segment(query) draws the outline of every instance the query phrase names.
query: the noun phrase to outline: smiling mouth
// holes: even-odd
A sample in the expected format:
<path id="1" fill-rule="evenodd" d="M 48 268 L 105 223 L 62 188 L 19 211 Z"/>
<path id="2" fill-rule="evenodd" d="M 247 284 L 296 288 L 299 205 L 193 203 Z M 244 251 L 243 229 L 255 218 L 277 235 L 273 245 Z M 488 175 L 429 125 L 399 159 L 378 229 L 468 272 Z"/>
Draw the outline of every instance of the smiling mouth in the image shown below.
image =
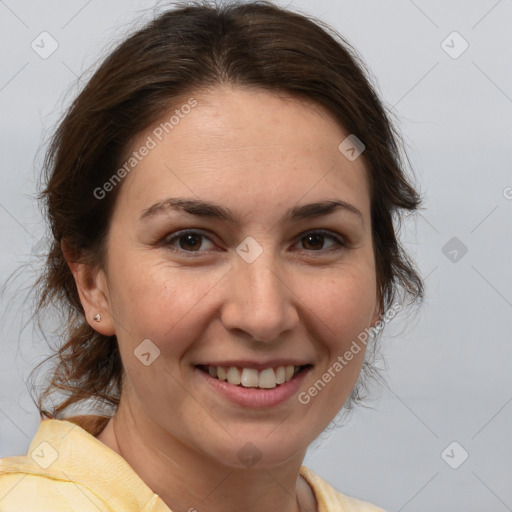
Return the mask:
<path id="1" fill-rule="evenodd" d="M 248 388 L 273 389 L 292 380 L 298 374 L 313 365 L 307 364 L 308 365 L 296 366 L 290 365 L 264 369 L 260 370 L 253 368 L 227 367 L 203 365 L 197 365 L 198 369 L 208 374 L 217 380 L 224 381 L 236 386 Z"/>

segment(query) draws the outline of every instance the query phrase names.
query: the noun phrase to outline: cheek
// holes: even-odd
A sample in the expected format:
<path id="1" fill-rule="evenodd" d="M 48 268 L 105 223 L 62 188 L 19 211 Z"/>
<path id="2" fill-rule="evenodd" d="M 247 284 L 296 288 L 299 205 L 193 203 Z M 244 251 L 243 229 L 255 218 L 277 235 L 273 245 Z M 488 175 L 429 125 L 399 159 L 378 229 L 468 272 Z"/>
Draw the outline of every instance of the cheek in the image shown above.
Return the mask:
<path id="1" fill-rule="evenodd" d="M 341 350 L 348 343 L 369 326 L 377 304 L 376 299 L 376 282 L 374 273 L 366 269 L 354 270 L 352 271 L 343 270 L 337 273 L 335 277 L 324 280 L 317 281 L 313 288 L 309 287 L 310 295 L 313 289 L 315 294 L 311 299 L 311 309 L 325 325 L 330 336 L 327 337 L 330 348 L 337 351 Z"/>
<path id="2" fill-rule="evenodd" d="M 123 286 L 117 287 L 113 302 L 117 313 L 116 319 L 118 324 L 116 330 L 122 362 L 127 375 L 125 382 L 127 395 L 135 395 L 149 407 L 153 407 L 153 415 L 158 415 L 166 403 L 172 403 L 172 408 L 179 408 L 186 398 L 183 394 L 183 387 L 175 380 L 182 370 L 180 366 L 187 351 L 194 342 L 198 340 L 208 327 L 207 297 L 222 276 L 208 273 L 195 273 L 186 268 L 182 270 L 160 262 L 153 264 L 147 258 L 143 264 L 116 268 L 116 280 Z M 143 358 L 148 352 L 147 363 L 146 367 Z"/>
<path id="3" fill-rule="evenodd" d="M 307 408 L 311 416 L 316 418 L 317 427 L 321 429 L 334 418 L 348 398 L 360 374 L 366 350 L 367 331 L 376 306 L 376 284 L 373 273 L 369 271 L 354 272 L 350 273 L 342 272 L 335 278 L 318 283 L 312 309 L 316 318 L 317 332 L 324 355 L 317 372 L 298 396 L 299 403 Z"/>
<path id="4" fill-rule="evenodd" d="M 162 354 L 172 353 L 176 356 L 186 349 L 187 342 L 199 333 L 203 327 L 202 321 L 206 321 L 206 316 L 200 304 L 213 288 L 218 280 L 219 276 L 174 267 L 167 263 L 158 262 L 152 263 L 147 257 L 142 263 L 115 268 L 115 280 L 122 285 L 117 287 L 113 302 L 116 318 L 119 324 L 118 337 L 121 348 L 125 347 L 132 350 L 144 339 L 149 339 L 161 350 Z"/>

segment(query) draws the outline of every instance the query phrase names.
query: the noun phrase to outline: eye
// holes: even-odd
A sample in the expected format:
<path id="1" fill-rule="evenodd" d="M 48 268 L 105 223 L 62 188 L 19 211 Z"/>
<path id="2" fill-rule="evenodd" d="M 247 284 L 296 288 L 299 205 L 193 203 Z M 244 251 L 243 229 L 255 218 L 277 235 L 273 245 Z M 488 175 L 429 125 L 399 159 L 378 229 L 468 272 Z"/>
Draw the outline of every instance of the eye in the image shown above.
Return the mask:
<path id="1" fill-rule="evenodd" d="M 339 249 L 346 247 L 346 243 L 338 236 L 326 231 L 321 230 L 319 231 L 312 231 L 304 234 L 300 237 L 300 241 L 297 243 L 302 243 L 304 249 L 309 252 L 317 252 L 324 251 L 329 248 L 338 246 Z M 326 248 L 324 244 L 326 240 L 330 240 L 331 244 Z"/>
<path id="2" fill-rule="evenodd" d="M 214 244 L 209 237 L 202 232 L 197 230 L 185 230 L 170 235 L 162 241 L 163 245 L 179 252 L 198 253 L 210 250 L 214 248 Z M 342 238 L 330 232 L 322 230 L 317 230 L 301 234 L 298 244 L 302 244 L 301 250 L 309 253 L 314 252 L 324 252 L 328 250 L 339 250 L 345 248 L 346 244 Z"/>
<path id="3" fill-rule="evenodd" d="M 209 238 L 202 232 L 194 230 L 188 230 L 176 233 L 167 237 L 163 241 L 163 245 L 177 248 L 175 249 L 190 252 L 201 252 L 212 248 L 213 244 Z M 204 248 L 204 241 L 207 240 L 212 246 Z"/>

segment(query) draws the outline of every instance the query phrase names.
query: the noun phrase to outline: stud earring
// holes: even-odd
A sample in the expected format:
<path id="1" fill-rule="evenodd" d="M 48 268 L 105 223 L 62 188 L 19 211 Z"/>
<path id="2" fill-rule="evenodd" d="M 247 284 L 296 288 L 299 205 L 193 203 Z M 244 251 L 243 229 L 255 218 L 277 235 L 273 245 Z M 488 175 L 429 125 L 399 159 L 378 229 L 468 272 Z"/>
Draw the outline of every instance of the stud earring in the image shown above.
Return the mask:
<path id="1" fill-rule="evenodd" d="M 100 322 L 101 320 L 101 316 L 98 312 L 98 314 L 96 314 L 93 318 L 96 322 Z"/>

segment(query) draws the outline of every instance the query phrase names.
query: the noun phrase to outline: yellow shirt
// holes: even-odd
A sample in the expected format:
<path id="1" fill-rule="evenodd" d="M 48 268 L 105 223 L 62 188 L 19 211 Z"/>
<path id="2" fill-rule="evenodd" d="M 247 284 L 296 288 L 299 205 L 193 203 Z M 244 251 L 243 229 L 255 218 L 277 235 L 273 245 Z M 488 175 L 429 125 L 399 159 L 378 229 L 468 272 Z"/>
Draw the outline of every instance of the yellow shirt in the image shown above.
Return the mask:
<path id="1" fill-rule="evenodd" d="M 52 419 L 42 421 L 32 441 L 27 456 L 0 458 L 0 512 L 171 512 L 161 498 L 151 490 L 124 459 L 83 428 L 69 421 Z M 303 466 L 300 473 L 311 487 L 316 498 L 319 512 L 385 512 L 371 504 L 340 494 L 310 470 Z M 195 508 L 191 507 L 188 512 L 194 512 Z"/>

